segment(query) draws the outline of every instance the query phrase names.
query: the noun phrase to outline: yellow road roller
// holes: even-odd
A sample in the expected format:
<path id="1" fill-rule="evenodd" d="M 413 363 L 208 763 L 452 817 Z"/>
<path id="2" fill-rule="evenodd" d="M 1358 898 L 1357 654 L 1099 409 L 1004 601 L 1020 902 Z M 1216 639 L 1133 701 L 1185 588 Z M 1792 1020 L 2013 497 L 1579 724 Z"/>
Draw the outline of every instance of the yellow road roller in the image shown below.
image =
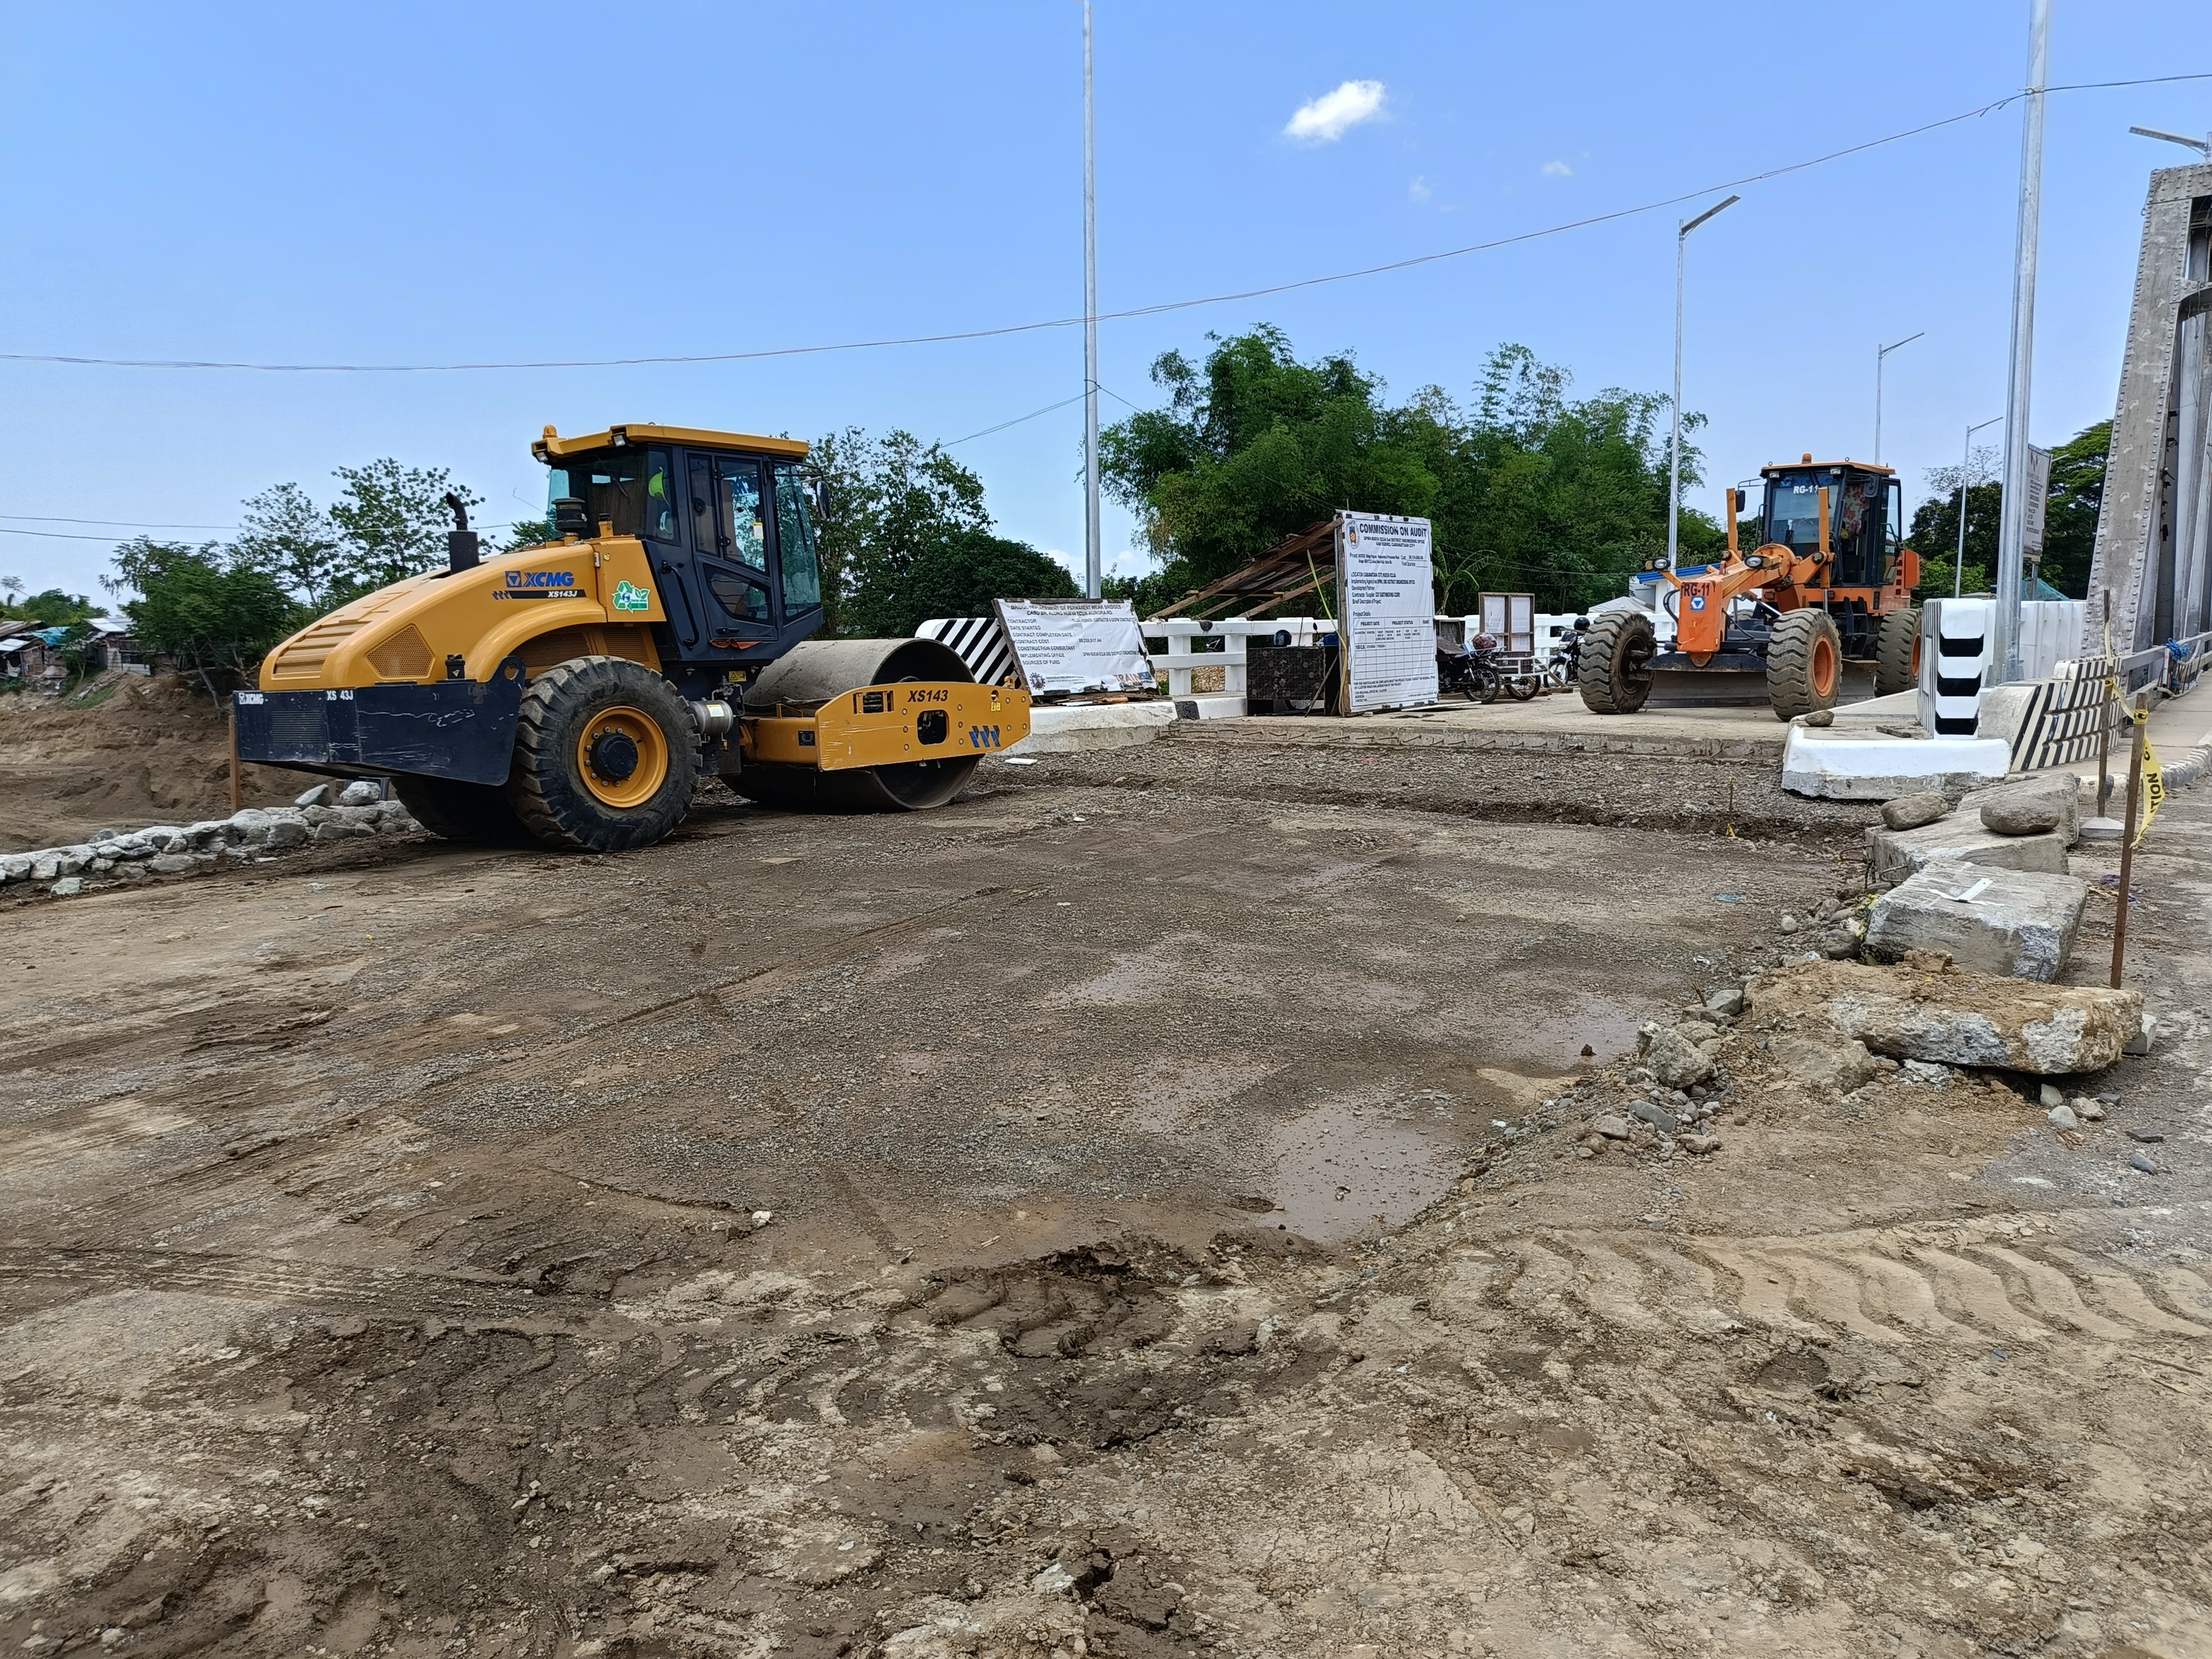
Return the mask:
<path id="1" fill-rule="evenodd" d="M 985 757 L 1028 735 L 1030 697 L 1018 685 L 979 685 L 955 652 L 931 640 L 811 640 L 823 616 L 804 441 L 682 428 L 632 424 L 570 439 L 547 427 L 532 452 L 547 467 L 555 541 L 487 557 L 457 498 L 447 568 L 405 579 L 349 603 L 293 635 L 264 659 L 258 687 L 235 698 L 240 758 L 345 777 L 388 777 L 418 821 L 448 839 L 607 852 L 655 843 L 684 817 L 702 774 L 718 774 L 750 799 L 781 806 L 907 811 L 944 805 Z"/>

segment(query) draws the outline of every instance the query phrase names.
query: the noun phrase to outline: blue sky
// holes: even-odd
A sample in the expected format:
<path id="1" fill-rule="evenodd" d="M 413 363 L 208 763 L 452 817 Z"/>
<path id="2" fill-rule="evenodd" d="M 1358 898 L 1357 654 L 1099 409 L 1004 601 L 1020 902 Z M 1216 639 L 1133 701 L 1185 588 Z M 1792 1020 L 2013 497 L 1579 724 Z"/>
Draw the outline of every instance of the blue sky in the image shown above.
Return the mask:
<path id="1" fill-rule="evenodd" d="M 0 6 L 0 350 L 100 356 L 416 364 L 723 352 L 978 329 L 1080 313 L 1080 7 L 1072 0 L 956 5 L 23 5 Z M 1107 311 L 1283 282 L 1540 228 L 1772 167 L 1975 107 L 2023 81 L 2027 3 L 1752 5 L 1193 4 L 1100 0 L 1096 9 L 1101 308 Z M 155 371 L 0 363 L 0 526 L 100 535 L 27 515 L 228 526 L 243 496 L 288 478 L 326 498 L 331 467 L 383 456 L 453 467 L 505 520 L 543 505 L 532 435 L 640 420 L 812 435 L 848 423 L 955 441 L 1080 391 L 1080 331 L 1063 328 L 974 342 L 690 367 L 409 375 Z M 1926 467 L 1955 459 L 1963 426 L 2002 410 L 2020 114 L 2000 113 L 1759 186 L 1692 240 L 1686 405 L 1710 415 L 1708 489 L 1778 458 L 1871 451 L 1874 344 L 1927 331 L 1890 360 L 1884 449 L 1917 490 Z M 1665 389 L 1670 374 L 1673 223 L 1693 205 L 1353 283 L 1104 325 L 1101 382 L 1143 404 L 1154 356 L 1264 320 L 1283 325 L 1303 356 L 1350 348 L 1401 397 L 1431 381 L 1465 398 L 1494 345 L 1513 340 L 1572 370 L 1578 388 Z M 2148 169 L 2190 159 L 2126 128 L 2212 129 L 2212 82 L 2058 95 L 2051 100 L 2033 437 L 2051 443 L 2112 412 Z M 2198 0 L 2054 1 L 2053 83 L 2212 70 L 2212 16 Z M 1004 532 L 1080 561 L 1079 405 L 961 445 Z M 89 587 L 108 544 L 0 534 L 0 573 Z M 1332 137 L 1285 132 L 1297 109 L 1353 80 L 1381 83 L 1379 107 Z M 1127 515 L 1108 508 L 1109 563 L 1137 568 Z"/>

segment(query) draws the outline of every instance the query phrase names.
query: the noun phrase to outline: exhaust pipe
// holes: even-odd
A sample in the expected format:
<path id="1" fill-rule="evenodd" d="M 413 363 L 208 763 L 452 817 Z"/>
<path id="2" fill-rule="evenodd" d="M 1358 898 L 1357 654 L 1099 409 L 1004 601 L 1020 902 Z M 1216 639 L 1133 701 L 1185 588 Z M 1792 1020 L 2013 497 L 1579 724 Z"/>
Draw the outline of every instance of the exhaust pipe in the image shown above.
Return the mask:
<path id="1" fill-rule="evenodd" d="M 455 527 L 447 536 L 449 574 L 457 574 L 475 568 L 480 562 L 480 543 L 478 534 L 469 528 L 465 505 L 455 493 L 448 492 L 444 496 L 445 503 L 454 515 Z"/>

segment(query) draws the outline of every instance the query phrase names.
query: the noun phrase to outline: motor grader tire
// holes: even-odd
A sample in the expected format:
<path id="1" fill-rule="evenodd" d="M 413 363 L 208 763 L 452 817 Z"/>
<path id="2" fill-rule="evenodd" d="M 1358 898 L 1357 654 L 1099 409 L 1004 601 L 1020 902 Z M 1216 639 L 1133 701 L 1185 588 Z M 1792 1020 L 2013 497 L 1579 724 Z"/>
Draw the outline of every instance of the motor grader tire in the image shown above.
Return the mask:
<path id="1" fill-rule="evenodd" d="M 442 838 L 465 844 L 501 846 L 526 845 L 532 839 L 508 803 L 500 786 L 402 774 L 392 778 L 393 787 L 411 816 L 426 829 Z"/>
<path id="2" fill-rule="evenodd" d="M 1625 714 L 1638 711 L 1650 696 L 1652 685 L 1650 661 L 1656 649 L 1656 632 L 1651 618 L 1639 611 L 1614 611 L 1600 616 L 1589 629 L 1581 649 L 1577 684 L 1584 705 L 1595 713 Z"/>
<path id="3" fill-rule="evenodd" d="M 507 799 L 533 838 L 550 848 L 597 852 L 625 850 L 655 844 L 672 830 L 690 806 L 696 782 L 698 744 L 688 708 L 673 687 L 653 671 L 627 659 L 589 655 L 563 662 L 532 679 L 522 699 Z"/>
<path id="4" fill-rule="evenodd" d="M 1839 698 L 1842 681 L 1841 637 L 1834 622 L 1824 611 L 1802 610 L 1784 614 L 1772 628 L 1766 659 L 1767 686 L 1774 714 L 1785 722 L 1797 716 L 1834 708 Z"/>
<path id="5" fill-rule="evenodd" d="M 1877 695 L 1890 695 L 1916 689 L 1919 681 L 1921 640 L 1921 612 L 1917 606 L 1886 613 L 1880 618 L 1877 629 L 1875 685 Z"/>

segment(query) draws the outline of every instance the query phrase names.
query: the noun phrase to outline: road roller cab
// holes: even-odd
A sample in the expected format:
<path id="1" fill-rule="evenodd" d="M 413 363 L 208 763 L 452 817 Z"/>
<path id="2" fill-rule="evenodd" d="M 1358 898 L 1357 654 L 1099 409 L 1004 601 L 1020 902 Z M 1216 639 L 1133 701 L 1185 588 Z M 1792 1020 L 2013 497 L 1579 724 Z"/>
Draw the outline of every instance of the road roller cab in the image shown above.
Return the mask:
<path id="1" fill-rule="evenodd" d="M 548 427 L 532 451 L 549 469 L 549 510 L 559 539 L 486 558 L 458 500 L 447 568 L 406 579 L 342 606 L 277 646 L 236 707 L 242 758 L 344 776 L 388 776 L 424 825 L 452 839 L 610 850 L 658 842 L 684 816 L 702 772 L 719 773 L 750 798 L 776 804 L 908 811 L 948 801 L 983 757 L 1028 734 L 1029 696 L 1018 686 L 978 686 L 956 653 L 932 641 L 811 641 L 823 619 L 820 568 L 803 441 L 635 424 L 569 440 Z"/>

